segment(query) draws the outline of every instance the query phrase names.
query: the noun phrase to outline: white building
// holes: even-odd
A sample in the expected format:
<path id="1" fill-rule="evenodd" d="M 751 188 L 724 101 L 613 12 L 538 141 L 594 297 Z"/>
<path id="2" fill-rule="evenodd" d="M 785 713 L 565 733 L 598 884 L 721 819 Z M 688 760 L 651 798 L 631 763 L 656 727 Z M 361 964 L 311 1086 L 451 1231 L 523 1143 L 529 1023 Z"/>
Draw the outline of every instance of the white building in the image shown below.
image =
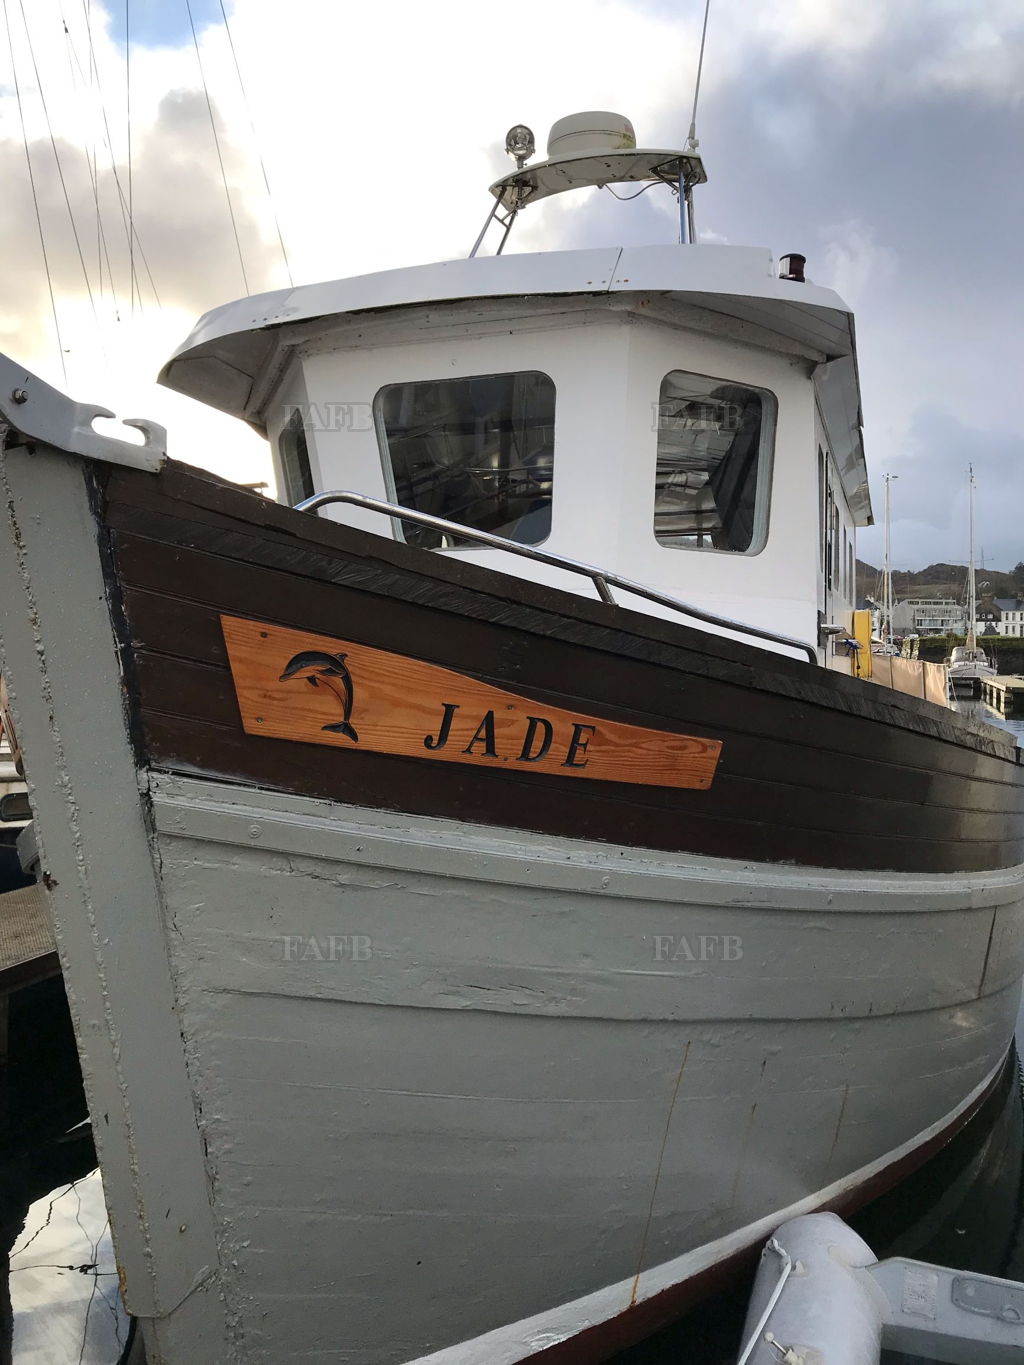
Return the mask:
<path id="1" fill-rule="evenodd" d="M 1018 637 L 1024 636 L 1024 598 L 1019 597 L 1005 598 L 996 598 L 988 597 L 978 604 L 978 631 Z"/>
<path id="2" fill-rule="evenodd" d="M 895 634 L 941 635 L 966 633 L 966 615 L 964 605 L 952 599 L 909 598 L 899 602 L 893 612 L 893 626 Z"/>

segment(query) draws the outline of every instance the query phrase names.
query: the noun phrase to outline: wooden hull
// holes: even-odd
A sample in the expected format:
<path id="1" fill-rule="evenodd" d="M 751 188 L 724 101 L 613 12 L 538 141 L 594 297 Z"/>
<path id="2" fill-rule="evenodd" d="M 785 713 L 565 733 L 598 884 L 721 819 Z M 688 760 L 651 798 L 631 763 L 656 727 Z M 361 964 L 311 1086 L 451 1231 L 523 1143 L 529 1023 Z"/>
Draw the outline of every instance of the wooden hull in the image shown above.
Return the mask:
<path id="1" fill-rule="evenodd" d="M 284 509 L 205 478 L 172 469 L 159 478 L 117 470 L 102 489 L 102 516 L 111 533 L 112 570 L 122 596 L 137 708 L 139 756 L 152 766 L 380 808 L 644 847 L 829 868 L 959 873 L 1017 866 L 1024 860 L 1024 786 L 1011 739 L 927 703 L 721 638 L 482 570 L 458 557 L 424 556 L 408 547 Z M 461 768 L 352 749 L 345 757 L 321 745 L 271 742 L 243 732 L 220 619 L 223 613 L 347 639 L 482 679 L 544 705 L 722 741 L 722 756 L 710 791 L 677 791 L 604 783 L 577 784 L 546 774 Z"/>
<path id="2" fill-rule="evenodd" d="M 8 451 L 9 570 L 21 576 L 25 600 L 5 609 L 4 646 L 121 1265 L 152 1356 L 171 1365 L 340 1358 L 374 1364 L 518 1361 L 543 1352 L 596 1361 L 630 1334 L 652 1328 L 794 1210 L 864 1197 L 939 1145 L 981 1102 L 1010 1046 L 1022 979 L 1024 786 L 1009 738 L 931 705 L 769 653 L 302 516 L 188 470 L 84 472 L 77 461 Z M 607 724 L 645 755 L 650 733 L 715 754 L 710 783 L 671 788 L 624 769 L 620 779 L 524 767 L 539 748 L 501 749 L 501 716 L 453 761 L 374 716 L 371 650 L 389 656 L 399 674 L 542 718 L 592 726 L 595 753 Z M 290 634 L 248 692 L 245 660 L 228 653 L 233 621 L 253 623 L 256 654 L 292 631 L 349 668 L 301 665 Z M 313 695 L 333 733 L 294 740 L 257 732 L 295 684 L 296 708 Z M 72 583 L 53 566 L 34 509 L 43 505 L 79 568 Z"/>

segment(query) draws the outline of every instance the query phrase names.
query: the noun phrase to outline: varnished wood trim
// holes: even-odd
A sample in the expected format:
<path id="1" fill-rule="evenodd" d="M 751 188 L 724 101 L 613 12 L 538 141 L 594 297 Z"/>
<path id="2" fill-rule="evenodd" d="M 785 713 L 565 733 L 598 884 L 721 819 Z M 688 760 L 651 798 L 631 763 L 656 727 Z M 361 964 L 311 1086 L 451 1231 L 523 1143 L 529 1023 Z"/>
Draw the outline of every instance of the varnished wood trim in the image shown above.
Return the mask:
<path id="1" fill-rule="evenodd" d="M 522 696 L 456 672 L 355 642 L 224 615 L 220 616 L 243 726 L 248 734 L 290 742 L 303 742 L 497 769 L 506 763 L 525 773 L 653 787 L 707 789 L 711 785 L 722 748 L 720 740 L 618 723 L 579 711 L 531 704 Z"/>

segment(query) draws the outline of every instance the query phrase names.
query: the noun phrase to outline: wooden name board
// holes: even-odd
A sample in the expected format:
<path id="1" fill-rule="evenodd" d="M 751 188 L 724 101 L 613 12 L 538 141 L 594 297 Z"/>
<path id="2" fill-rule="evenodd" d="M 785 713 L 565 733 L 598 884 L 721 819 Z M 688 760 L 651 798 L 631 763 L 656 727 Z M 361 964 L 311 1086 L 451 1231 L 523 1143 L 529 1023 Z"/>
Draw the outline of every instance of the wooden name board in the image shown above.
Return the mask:
<path id="1" fill-rule="evenodd" d="M 244 730 L 251 735 L 501 769 L 651 786 L 708 789 L 720 756 L 721 741 L 634 726 L 541 704 L 444 667 L 352 642 L 224 615 L 220 616 Z"/>

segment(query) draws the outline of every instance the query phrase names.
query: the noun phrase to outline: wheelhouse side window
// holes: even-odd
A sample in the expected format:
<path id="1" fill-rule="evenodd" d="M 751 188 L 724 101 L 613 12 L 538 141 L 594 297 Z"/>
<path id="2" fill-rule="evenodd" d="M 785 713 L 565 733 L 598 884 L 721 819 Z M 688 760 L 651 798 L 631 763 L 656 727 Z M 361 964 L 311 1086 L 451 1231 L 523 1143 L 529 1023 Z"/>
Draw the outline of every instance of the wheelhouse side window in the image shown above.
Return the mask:
<path id="1" fill-rule="evenodd" d="M 662 381 L 658 407 L 658 436 L 654 528 L 657 541 L 664 546 L 755 553 L 763 548 L 767 536 L 770 481 L 776 408 L 774 396 L 767 391 L 675 370 Z"/>
<path id="2" fill-rule="evenodd" d="M 375 416 L 386 477 L 394 499 L 404 506 L 526 544 L 540 544 L 550 533 L 554 450 L 555 386 L 542 372 L 530 371 L 390 385 L 380 390 L 375 401 Z M 426 548 L 447 548 L 474 543 L 457 535 L 403 521 L 398 529 L 407 542 Z"/>
<path id="3" fill-rule="evenodd" d="M 307 439 L 301 410 L 295 409 L 279 437 L 279 453 L 283 477 L 285 501 L 292 506 L 313 495 L 314 489 Z"/>

